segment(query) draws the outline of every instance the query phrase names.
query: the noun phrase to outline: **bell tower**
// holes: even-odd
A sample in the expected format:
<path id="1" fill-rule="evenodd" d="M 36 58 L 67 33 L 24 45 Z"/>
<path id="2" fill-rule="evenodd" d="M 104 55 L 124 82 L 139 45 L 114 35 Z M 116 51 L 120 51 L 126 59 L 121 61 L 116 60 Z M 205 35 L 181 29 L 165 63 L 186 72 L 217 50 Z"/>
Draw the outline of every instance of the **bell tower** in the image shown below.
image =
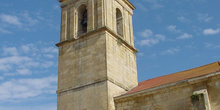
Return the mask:
<path id="1" fill-rule="evenodd" d="M 61 5 L 61 29 L 60 42 L 56 44 L 59 49 L 58 76 L 57 105 L 57 110 L 115 110 L 114 100 L 113 97 L 117 96 L 133 88 L 138 85 L 137 79 L 136 56 L 137 51 L 134 46 L 133 36 L 132 15 L 135 8 L 128 0 L 58 0 Z"/>

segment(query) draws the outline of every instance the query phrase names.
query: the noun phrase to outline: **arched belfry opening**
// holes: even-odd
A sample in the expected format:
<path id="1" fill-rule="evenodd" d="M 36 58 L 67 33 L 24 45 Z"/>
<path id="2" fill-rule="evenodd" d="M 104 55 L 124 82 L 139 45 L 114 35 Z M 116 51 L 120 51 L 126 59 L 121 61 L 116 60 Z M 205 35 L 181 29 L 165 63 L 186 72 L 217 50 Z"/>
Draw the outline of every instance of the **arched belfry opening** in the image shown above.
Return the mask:
<path id="1" fill-rule="evenodd" d="M 78 35 L 80 35 L 87 32 L 88 21 L 87 14 L 88 14 L 87 11 L 87 6 L 83 4 L 84 5 L 81 5 L 78 9 Z"/>
<path id="2" fill-rule="evenodd" d="M 116 11 L 116 16 L 117 30 L 117 34 L 123 37 L 123 19 L 121 11 L 117 8 Z"/>

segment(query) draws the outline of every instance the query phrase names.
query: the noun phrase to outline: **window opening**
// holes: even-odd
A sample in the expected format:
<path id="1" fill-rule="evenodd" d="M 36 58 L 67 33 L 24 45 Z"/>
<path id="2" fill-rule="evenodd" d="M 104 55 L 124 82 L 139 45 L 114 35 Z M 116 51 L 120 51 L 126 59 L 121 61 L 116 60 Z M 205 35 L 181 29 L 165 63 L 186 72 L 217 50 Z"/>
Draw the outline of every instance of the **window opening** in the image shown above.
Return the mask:
<path id="1" fill-rule="evenodd" d="M 81 5 L 78 9 L 78 27 L 77 31 L 78 29 L 77 33 L 78 31 L 78 36 L 82 34 L 87 32 L 88 22 L 88 17 L 87 16 L 88 12 L 87 14 L 87 9 L 86 5 Z"/>
<path id="2" fill-rule="evenodd" d="M 117 30 L 117 34 L 121 36 L 123 36 L 123 20 L 121 11 L 118 9 L 116 9 L 116 18 Z"/>
<path id="3" fill-rule="evenodd" d="M 203 90 L 194 91 L 192 95 L 191 94 L 191 99 L 193 107 L 194 110 L 211 110 L 210 101 L 209 102 L 209 97 L 207 89 L 201 89 Z"/>
<path id="4" fill-rule="evenodd" d="M 81 22 L 83 32 L 87 32 L 87 11 L 86 9 L 83 13 L 83 16 Z"/>

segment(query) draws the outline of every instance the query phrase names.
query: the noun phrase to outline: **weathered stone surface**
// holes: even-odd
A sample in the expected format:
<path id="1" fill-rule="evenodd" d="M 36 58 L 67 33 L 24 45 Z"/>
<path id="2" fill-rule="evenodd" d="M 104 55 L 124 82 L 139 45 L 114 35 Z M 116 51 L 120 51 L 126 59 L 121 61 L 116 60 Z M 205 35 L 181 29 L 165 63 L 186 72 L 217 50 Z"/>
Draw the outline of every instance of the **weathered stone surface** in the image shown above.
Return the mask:
<path id="1" fill-rule="evenodd" d="M 62 93 L 58 94 L 58 98 L 57 107 L 58 110 L 108 110 L 107 107 L 108 102 L 107 91 L 107 82 L 105 81 L 106 82 L 102 82 L 87 86 L 72 90 L 70 90 L 67 92 Z"/>
<path id="2" fill-rule="evenodd" d="M 128 1 L 120 0 L 60 0 L 62 9 L 61 24 L 61 34 L 60 41 L 57 45 L 59 49 L 58 83 L 58 88 L 57 92 L 58 98 L 58 110 L 115 110 L 114 100 L 113 97 L 117 96 L 136 86 L 137 86 L 136 50 L 133 44 L 132 16 L 133 10 Z M 82 14 L 78 10 L 83 10 L 82 5 L 86 5 L 88 21 L 87 26 L 87 32 L 78 32 L 83 27 L 79 27 Z M 117 7 L 125 16 L 123 18 L 123 36 L 117 35 L 116 12 Z"/>

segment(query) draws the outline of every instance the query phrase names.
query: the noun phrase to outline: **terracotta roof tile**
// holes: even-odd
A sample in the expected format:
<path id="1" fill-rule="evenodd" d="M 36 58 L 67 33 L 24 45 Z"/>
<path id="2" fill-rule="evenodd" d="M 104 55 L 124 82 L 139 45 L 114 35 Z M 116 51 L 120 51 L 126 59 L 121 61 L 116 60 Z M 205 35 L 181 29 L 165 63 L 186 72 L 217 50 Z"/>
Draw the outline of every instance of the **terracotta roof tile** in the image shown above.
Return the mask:
<path id="1" fill-rule="evenodd" d="M 217 62 L 209 64 L 199 67 L 184 71 L 179 72 L 172 74 L 167 75 L 155 78 L 144 81 L 139 83 L 137 87 L 134 88 L 125 94 L 122 95 L 125 95 L 130 94 L 144 90 L 160 86 L 167 84 L 168 84 L 180 81 L 197 77 L 206 75 L 212 73 L 220 71 L 220 62 Z"/>

